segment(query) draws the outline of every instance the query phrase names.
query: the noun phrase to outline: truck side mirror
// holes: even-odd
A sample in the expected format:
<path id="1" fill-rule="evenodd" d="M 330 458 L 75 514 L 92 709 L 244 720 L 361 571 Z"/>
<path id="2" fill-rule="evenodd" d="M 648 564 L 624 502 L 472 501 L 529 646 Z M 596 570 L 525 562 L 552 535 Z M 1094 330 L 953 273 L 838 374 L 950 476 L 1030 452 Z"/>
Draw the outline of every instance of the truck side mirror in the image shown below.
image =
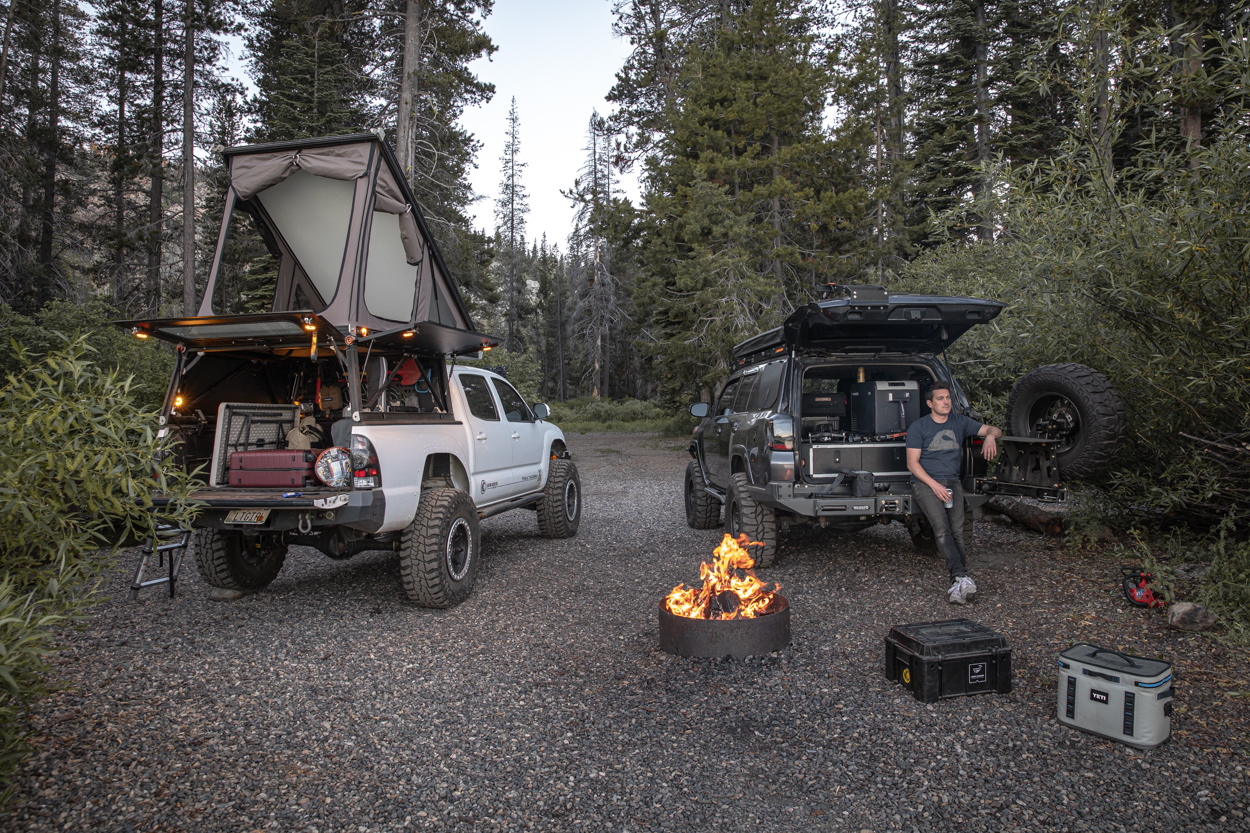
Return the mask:
<path id="1" fill-rule="evenodd" d="M 547 404 L 540 403 L 533 406 L 533 412 L 537 419 L 544 420 L 550 416 L 551 410 Z"/>
<path id="2" fill-rule="evenodd" d="M 699 402 L 691 405 L 689 409 L 690 414 L 695 417 L 700 419 L 708 417 L 711 411 L 709 403 Z"/>

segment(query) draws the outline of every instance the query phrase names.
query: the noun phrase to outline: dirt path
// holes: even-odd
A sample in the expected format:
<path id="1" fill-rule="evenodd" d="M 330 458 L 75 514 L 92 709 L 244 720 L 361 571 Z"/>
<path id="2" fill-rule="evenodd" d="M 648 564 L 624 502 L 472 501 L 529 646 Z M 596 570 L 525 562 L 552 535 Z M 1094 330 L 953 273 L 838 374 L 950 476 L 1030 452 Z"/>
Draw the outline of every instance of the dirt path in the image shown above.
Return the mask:
<path id="1" fill-rule="evenodd" d="M 125 602 L 131 559 L 110 576 L 108 600 L 52 663 L 63 691 L 46 700 L 32 725 L 37 754 L 20 770 L 15 815 L 0 823 L 7 830 L 801 830 L 1250 830 L 1247 768 L 1250 764 L 1250 662 L 1211 638 L 1167 631 L 1162 614 L 1128 608 L 1117 590 L 1118 562 L 1107 557 L 1071 554 L 1037 536 L 999 525 L 979 524 L 970 561 L 980 589 L 976 605 L 956 610 L 944 601 L 945 571 L 936 560 L 915 555 L 901 524 L 853 534 L 795 533 L 765 578 L 782 584 L 793 610 L 793 643 L 778 654 L 739 662 L 680 659 L 658 651 L 655 607 L 673 585 L 692 582 L 721 535 L 685 526 L 680 482 L 687 458 L 677 440 L 635 435 L 575 435 L 570 438 L 586 491 L 580 535 L 564 542 L 541 539 L 532 512 L 516 511 L 484 522 L 484 564 L 473 596 L 451 612 L 416 609 L 402 597 L 394 555 L 370 552 L 343 563 L 298 550 L 268 591 L 236 602 L 213 603 L 190 565 L 175 601 L 150 590 L 136 603 Z M 1055 654 L 1077 640 L 1174 661 L 1178 695 L 1172 742 L 1148 753 L 1065 729 L 1055 721 Z M 922 705 L 882 677 L 883 638 L 892 624 L 950 618 L 964 615 L 1006 635 L 1014 651 L 1015 691 Z"/>

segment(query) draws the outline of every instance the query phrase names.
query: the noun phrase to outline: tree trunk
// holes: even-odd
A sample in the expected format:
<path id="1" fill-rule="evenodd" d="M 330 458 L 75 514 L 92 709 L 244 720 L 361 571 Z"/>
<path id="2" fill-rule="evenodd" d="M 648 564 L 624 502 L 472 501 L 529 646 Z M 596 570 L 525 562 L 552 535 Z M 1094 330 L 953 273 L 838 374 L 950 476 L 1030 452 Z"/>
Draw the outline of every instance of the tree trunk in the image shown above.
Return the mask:
<path id="1" fill-rule="evenodd" d="M 151 159 L 147 251 L 147 288 L 152 294 L 152 314 L 159 315 L 161 303 L 161 265 L 163 226 L 163 196 L 164 174 L 163 164 L 164 130 L 164 57 L 163 49 L 165 41 L 163 13 L 163 0 L 155 0 L 153 10 L 154 15 L 153 36 L 153 85 L 152 90 Z"/>
<path id="2" fill-rule="evenodd" d="M 1110 111 L 1110 55 L 1108 35 L 1099 22 L 1099 28 L 1094 35 L 1094 62 L 1099 79 L 1096 108 L 1096 141 L 1107 187 L 1112 189 L 1114 178 L 1114 164 L 1109 129 Z M 1100 22 L 1105 15 L 1105 5 L 1100 2 L 1096 7 L 1097 18 Z"/>
<path id="3" fill-rule="evenodd" d="M 985 168 L 990 163 L 989 134 L 990 127 L 988 67 L 988 37 L 985 7 L 983 0 L 978 0 L 975 6 L 975 15 L 977 27 L 977 42 L 975 50 L 976 95 L 976 132 L 975 143 L 979 172 L 975 179 L 975 195 L 983 199 L 988 198 L 990 186 Z M 977 235 L 983 241 L 988 242 L 993 240 L 993 230 L 989 216 L 982 216 Z"/>
<path id="4" fill-rule="evenodd" d="M 125 270 L 125 257 L 127 233 L 125 221 L 125 188 L 127 180 L 125 168 L 125 160 L 127 152 L 126 119 L 126 109 L 128 90 L 128 76 L 124 68 L 119 71 L 117 94 L 117 139 L 114 162 L 115 176 L 113 186 L 114 216 L 114 268 L 112 294 L 115 301 L 121 298 L 121 283 Z M 119 39 L 119 50 L 124 48 L 125 29 L 123 24 L 122 35 Z"/>
<path id="5" fill-rule="evenodd" d="M 781 245 L 781 231 L 782 225 L 780 196 L 774 193 L 771 203 L 772 223 L 774 234 L 772 239 L 773 253 L 773 261 L 772 270 L 779 289 L 782 285 L 782 265 L 779 252 Z M 774 132 L 771 137 L 771 156 L 773 160 L 772 175 L 772 184 L 775 189 L 781 176 L 777 159 L 779 152 L 779 135 Z"/>
<path id="6" fill-rule="evenodd" d="M 11 37 L 14 15 L 14 10 L 18 0 L 10 0 L 7 14 L 2 48 L 0 48 L 0 97 L 3 96 L 4 87 L 8 64 L 8 59 L 11 41 Z"/>
<path id="7" fill-rule="evenodd" d="M 53 18 L 48 99 L 47 129 L 45 138 L 44 157 L 43 194 L 41 209 L 41 228 L 38 261 L 50 274 L 53 262 L 54 216 L 57 172 L 60 140 L 59 128 L 60 102 L 59 73 L 61 57 L 61 0 L 55 0 L 52 12 Z M 40 307 L 51 298 L 49 284 L 44 282 L 42 296 L 37 298 L 37 303 Z M 49 273 L 44 281 L 51 278 Z"/>
<path id="8" fill-rule="evenodd" d="M 1186 143 L 1187 150 L 1196 150 L 1201 146 L 1202 120 L 1202 102 L 1194 98 L 1191 86 L 1202 73 L 1202 35 L 1200 22 L 1192 19 L 1187 21 L 1183 45 L 1184 57 L 1181 63 L 1182 79 L 1189 84 L 1184 85 L 1185 95 L 1181 102 L 1181 117 L 1180 132 Z M 1197 159 L 1190 160 L 1190 167 L 1197 167 Z"/>
<path id="9" fill-rule="evenodd" d="M 192 317 L 196 312 L 195 245 L 196 234 L 195 185 L 194 79 L 195 69 L 195 11 L 194 0 L 185 0 L 184 29 L 183 154 L 183 314 Z"/>
<path id="10" fill-rule="evenodd" d="M 1063 518 L 1058 514 L 1034 507 L 1012 499 L 1003 497 L 992 497 L 987 504 L 987 508 L 1011 518 L 1026 527 L 1049 537 L 1060 537 L 1063 533 Z"/>
<path id="11" fill-rule="evenodd" d="M 404 49 L 397 126 L 396 149 L 401 167 L 410 180 L 415 162 L 413 120 L 422 55 L 422 26 L 423 10 L 420 0 L 406 0 Z"/>

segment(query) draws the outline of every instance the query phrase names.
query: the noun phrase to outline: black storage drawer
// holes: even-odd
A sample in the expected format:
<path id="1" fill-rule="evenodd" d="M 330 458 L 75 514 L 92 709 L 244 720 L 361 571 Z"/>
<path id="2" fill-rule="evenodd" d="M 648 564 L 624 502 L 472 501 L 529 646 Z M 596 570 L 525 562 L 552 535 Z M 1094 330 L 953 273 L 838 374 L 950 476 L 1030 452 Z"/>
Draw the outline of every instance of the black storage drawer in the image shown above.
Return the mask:
<path id="1" fill-rule="evenodd" d="M 931 703 L 944 698 L 984 693 L 1008 693 L 1012 690 L 1011 650 L 1003 636 L 967 619 L 942 621 L 894 626 L 886 638 L 885 675 L 888 680 L 903 683 L 919 701 Z"/>

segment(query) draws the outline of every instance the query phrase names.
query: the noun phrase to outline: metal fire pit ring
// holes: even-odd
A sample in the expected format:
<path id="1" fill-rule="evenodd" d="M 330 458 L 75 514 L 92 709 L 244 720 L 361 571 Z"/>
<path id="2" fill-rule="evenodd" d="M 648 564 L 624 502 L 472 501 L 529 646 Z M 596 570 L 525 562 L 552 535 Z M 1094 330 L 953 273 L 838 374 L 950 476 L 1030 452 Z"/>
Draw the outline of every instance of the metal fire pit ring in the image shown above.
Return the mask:
<path id="1" fill-rule="evenodd" d="M 787 646 L 791 640 L 789 601 L 779 594 L 775 594 L 777 609 L 765 615 L 753 618 L 720 620 L 697 619 L 675 615 L 668 611 L 662 599 L 659 608 L 659 638 L 661 650 L 678 656 L 717 658 L 728 657 L 737 659 L 774 652 Z"/>

